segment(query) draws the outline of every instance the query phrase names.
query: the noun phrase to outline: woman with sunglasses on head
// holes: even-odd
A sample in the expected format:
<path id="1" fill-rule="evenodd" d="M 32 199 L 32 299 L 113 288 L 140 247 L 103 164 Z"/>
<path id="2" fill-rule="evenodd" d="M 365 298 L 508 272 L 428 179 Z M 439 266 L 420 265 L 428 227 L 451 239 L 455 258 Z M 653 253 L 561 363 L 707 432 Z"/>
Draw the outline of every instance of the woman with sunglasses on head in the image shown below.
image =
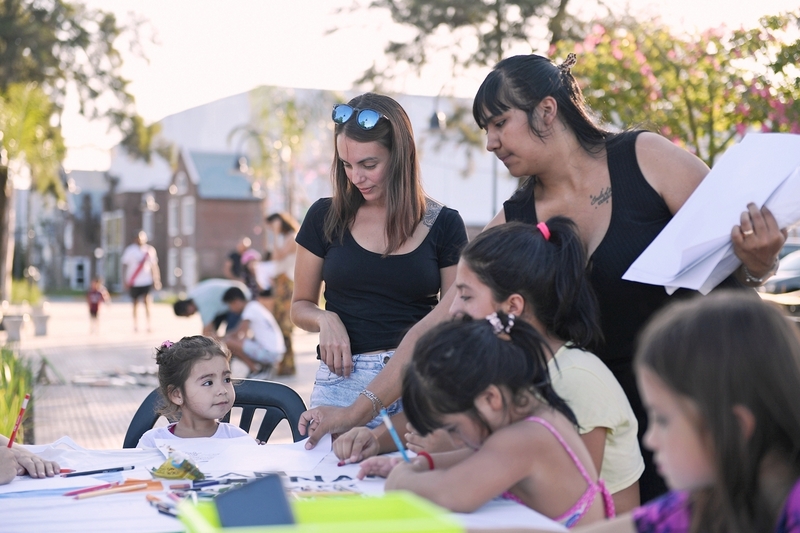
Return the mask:
<path id="1" fill-rule="evenodd" d="M 374 427 L 380 420 L 375 418 L 383 404 L 366 386 L 387 363 L 406 331 L 437 305 L 439 297 L 452 285 L 460 251 L 467 241 L 464 223 L 457 212 L 424 195 L 410 120 L 400 105 L 390 97 L 368 93 L 334 107 L 335 143 L 332 171 L 333 197 L 321 199 L 311 206 L 298 233 L 294 293 L 291 314 L 293 322 L 302 329 L 319 333 L 319 366 L 311 399 L 311 414 L 316 406 L 350 406 L 360 395 L 371 402 L 373 418 L 367 426 Z M 301 420 L 301 431 L 313 430 L 316 422 L 308 411 Z M 325 309 L 318 306 L 323 281 L 325 285 Z M 392 415 L 402 408 L 396 401 L 387 409 Z"/>

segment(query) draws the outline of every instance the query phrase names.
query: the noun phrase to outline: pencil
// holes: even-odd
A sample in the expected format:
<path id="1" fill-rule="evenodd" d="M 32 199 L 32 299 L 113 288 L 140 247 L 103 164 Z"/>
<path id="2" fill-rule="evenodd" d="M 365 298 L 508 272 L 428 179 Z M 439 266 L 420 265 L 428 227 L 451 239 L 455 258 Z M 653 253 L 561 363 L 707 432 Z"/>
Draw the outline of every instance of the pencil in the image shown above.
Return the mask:
<path id="1" fill-rule="evenodd" d="M 72 477 L 88 475 L 101 474 L 105 473 L 118 472 L 128 470 L 132 470 L 136 467 L 132 466 L 126 466 L 122 467 L 116 467 L 89 471 L 71 472 L 66 474 L 62 474 L 62 477 Z"/>
<path id="2" fill-rule="evenodd" d="M 93 497 L 119 493 L 132 491 L 146 489 L 148 485 L 147 483 L 140 483 L 142 484 L 127 485 L 119 486 L 112 488 L 79 494 L 74 499 L 83 499 Z"/>
<path id="3" fill-rule="evenodd" d="M 107 483 L 95 486 L 78 489 L 63 493 L 64 496 L 74 496 L 85 493 L 111 488 L 119 485 L 118 481 L 113 483 Z"/>
<path id="4" fill-rule="evenodd" d="M 398 450 L 401 454 L 405 462 L 410 463 L 410 460 L 402 443 L 396 431 L 386 410 L 384 408 L 379 412 Z"/>
<path id="5" fill-rule="evenodd" d="M 11 448 L 15 439 L 23 417 L 25 411 L 28 404 L 30 398 L 30 394 L 26 394 L 22 403 L 22 405 L 11 434 L 7 447 Z"/>

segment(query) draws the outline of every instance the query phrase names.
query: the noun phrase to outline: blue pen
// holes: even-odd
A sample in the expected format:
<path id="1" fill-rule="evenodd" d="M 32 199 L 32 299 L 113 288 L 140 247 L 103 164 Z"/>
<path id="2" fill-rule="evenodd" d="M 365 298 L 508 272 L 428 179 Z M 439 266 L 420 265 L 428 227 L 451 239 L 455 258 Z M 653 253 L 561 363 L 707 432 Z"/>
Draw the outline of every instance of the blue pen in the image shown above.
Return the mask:
<path id="1" fill-rule="evenodd" d="M 402 443 L 394 427 L 386 410 L 384 408 L 379 412 L 391 436 L 403 458 L 405 462 L 411 462 Z"/>

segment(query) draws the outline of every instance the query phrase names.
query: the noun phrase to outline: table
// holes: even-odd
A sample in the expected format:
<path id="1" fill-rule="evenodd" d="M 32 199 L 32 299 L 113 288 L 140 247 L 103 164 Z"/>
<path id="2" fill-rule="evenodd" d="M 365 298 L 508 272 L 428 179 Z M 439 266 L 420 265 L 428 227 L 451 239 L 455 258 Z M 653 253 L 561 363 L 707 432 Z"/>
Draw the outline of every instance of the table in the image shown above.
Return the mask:
<path id="1" fill-rule="evenodd" d="M 146 500 L 146 492 L 123 493 L 78 500 L 63 495 L 67 490 L 127 479 L 151 479 L 150 470 L 164 462 L 165 456 L 160 449 L 90 450 L 79 447 L 66 436 L 49 445 L 26 447 L 46 458 L 58 461 L 62 467 L 83 471 L 134 465 L 133 470 L 95 475 L 66 478 L 60 477 L 43 480 L 20 478 L 0 488 L 0 531 L 11 533 L 24 531 L 173 533 L 184 531 L 183 525 L 175 518 L 162 514 Z M 330 441 L 322 442 L 311 452 L 304 450 L 303 444 L 256 446 L 248 436 L 240 439 L 186 439 L 171 442 L 181 453 L 195 461 L 203 472 L 210 473 L 217 479 L 251 477 L 268 472 L 283 471 L 286 487 L 294 493 L 310 492 L 351 491 L 378 495 L 383 493 L 384 480 L 379 478 L 356 479 L 358 465 L 337 466 L 338 461 L 330 449 Z M 474 513 L 454 515 L 471 531 L 537 527 L 557 531 L 567 531 L 563 527 L 526 507 L 507 500 L 495 500 Z M 164 497 L 168 486 L 184 481 L 165 481 Z"/>

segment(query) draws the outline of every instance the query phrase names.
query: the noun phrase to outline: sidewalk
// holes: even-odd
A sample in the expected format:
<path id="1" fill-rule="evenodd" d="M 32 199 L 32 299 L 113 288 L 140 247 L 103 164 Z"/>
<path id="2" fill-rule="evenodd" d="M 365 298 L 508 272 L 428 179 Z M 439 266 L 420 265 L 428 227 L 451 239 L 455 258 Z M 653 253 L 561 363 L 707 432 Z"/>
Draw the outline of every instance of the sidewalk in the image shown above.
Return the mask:
<path id="1" fill-rule="evenodd" d="M 88 309 L 85 302 L 49 302 L 50 317 L 47 336 L 35 337 L 32 323 L 26 323 L 18 346 L 20 353 L 32 361 L 35 373 L 39 369 L 44 356 L 56 371 L 47 368 L 47 376 L 53 383 L 34 385 L 34 431 L 36 444 L 49 443 L 67 434 L 80 445 L 92 449 L 108 449 L 121 448 L 128 424 L 141 402 L 157 384 L 155 376 L 154 348 L 166 340 L 178 341 L 182 336 L 199 334 L 202 328 L 199 316 L 184 318 L 174 316 L 171 305 L 157 304 L 152 306 L 152 333 L 143 332 L 143 309 L 140 308 L 140 325 L 138 334 L 133 331 L 132 306 L 128 299 L 120 298 L 112 304 L 100 309 L 100 335 L 90 335 Z M 318 335 L 295 330 L 294 341 L 298 373 L 294 376 L 274 378 L 295 389 L 308 405 L 318 362 L 314 353 Z M 291 442 L 291 433 L 285 420 L 278 427 L 270 442 Z M 234 360 L 232 367 L 234 377 L 245 377 L 247 370 L 243 363 Z M 5 343 L 6 332 L 0 331 L 0 344 Z M 106 379 L 117 372 L 123 379 Z M 66 381 L 62 384 L 57 383 L 60 375 Z"/>

